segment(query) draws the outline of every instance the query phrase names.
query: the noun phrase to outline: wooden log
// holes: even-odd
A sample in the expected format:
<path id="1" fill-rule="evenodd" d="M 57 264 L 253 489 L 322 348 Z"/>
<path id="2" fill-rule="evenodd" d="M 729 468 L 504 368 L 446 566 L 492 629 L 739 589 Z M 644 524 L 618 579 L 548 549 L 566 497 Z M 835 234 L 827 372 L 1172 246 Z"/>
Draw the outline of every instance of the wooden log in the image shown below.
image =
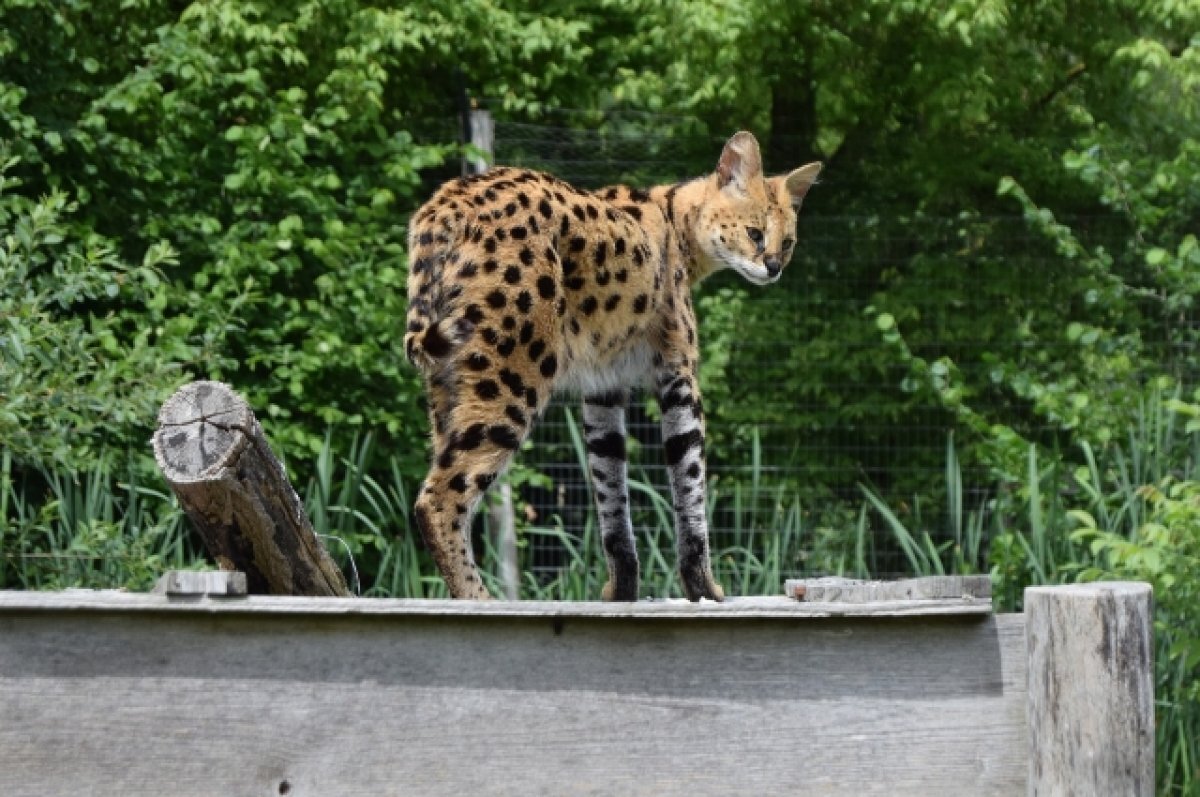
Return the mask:
<path id="1" fill-rule="evenodd" d="M 1148 584 L 1114 582 L 1051 587 L 1032 587 L 1025 590 L 1028 662 L 1029 795 L 1093 794 L 1098 795 L 1153 795 L 1155 787 L 1154 720 L 1151 590 Z"/>
<path id="2" fill-rule="evenodd" d="M 279 460 L 273 454 L 250 407 L 226 384 L 200 380 L 181 387 L 161 408 L 153 444 L 157 464 L 203 540 L 210 555 L 222 569 L 244 571 L 250 594 L 336 596 L 349 595 L 345 580 L 319 540 Z"/>

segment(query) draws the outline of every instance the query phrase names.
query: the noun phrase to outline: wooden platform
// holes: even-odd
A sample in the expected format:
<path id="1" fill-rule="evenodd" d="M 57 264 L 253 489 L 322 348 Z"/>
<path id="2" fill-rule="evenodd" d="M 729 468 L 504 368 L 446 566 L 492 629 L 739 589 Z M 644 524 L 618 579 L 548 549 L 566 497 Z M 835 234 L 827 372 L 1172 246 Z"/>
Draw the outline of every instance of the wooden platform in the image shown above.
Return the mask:
<path id="1" fill-rule="evenodd" d="M 992 614 L 985 581 L 865 582 L 825 581 L 791 585 L 792 597 L 732 599 L 722 604 L 660 601 L 633 604 L 429 601 L 244 596 L 245 582 L 227 574 L 174 574 L 152 595 L 110 591 L 0 592 L 0 795 L 617 795 L 900 795 L 1153 794 L 1153 691 L 1149 587 L 1122 583 L 1027 589 L 1028 615 Z"/>
<path id="2" fill-rule="evenodd" d="M 709 603 L 484 603 L 350 599 L 176 597 L 85 591 L 57 593 L 0 593 L 0 794 L 225 795 L 650 794 L 1018 794 L 1026 785 L 1024 623 L 1020 615 L 992 616 L 985 602 L 967 606 L 803 604 L 784 597 Z"/>

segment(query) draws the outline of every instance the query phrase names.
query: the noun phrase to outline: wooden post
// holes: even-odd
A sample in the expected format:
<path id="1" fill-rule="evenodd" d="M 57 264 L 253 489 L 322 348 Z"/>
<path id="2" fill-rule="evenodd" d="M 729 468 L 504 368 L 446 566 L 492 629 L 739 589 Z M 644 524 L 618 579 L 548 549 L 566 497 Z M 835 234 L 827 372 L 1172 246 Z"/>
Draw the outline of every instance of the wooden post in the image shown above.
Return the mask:
<path id="1" fill-rule="evenodd" d="M 1150 586 L 1142 583 L 1112 582 L 1029 588 L 1024 592 L 1028 661 L 1029 795 L 1153 795 L 1155 786 L 1154 743 L 1154 701 L 1152 643 L 1152 599 Z"/>
<path id="2" fill-rule="evenodd" d="M 508 600 L 517 600 L 519 590 L 519 570 L 518 565 L 515 526 L 515 517 L 511 484 L 504 478 L 497 488 L 498 499 L 492 506 L 490 512 L 490 526 L 499 559 L 500 579 L 503 595 Z"/>
<path id="3" fill-rule="evenodd" d="M 220 382 L 201 381 L 182 386 L 161 408 L 153 443 L 157 464 L 200 535 L 211 557 L 224 569 L 245 572 L 249 593 L 324 596 L 349 595 L 345 580 L 319 540 L 279 460 L 272 454 L 261 428 L 249 406 L 228 386 Z"/>
<path id="4" fill-rule="evenodd" d="M 479 174 L 487 171 L 494 156 L 494 122 L 489 111 L 484 110 L 472 109 L 469 113 L 470 144 L 483 153 L 484 157 L 471 157 L 466 160 L 466 174 Z"/>

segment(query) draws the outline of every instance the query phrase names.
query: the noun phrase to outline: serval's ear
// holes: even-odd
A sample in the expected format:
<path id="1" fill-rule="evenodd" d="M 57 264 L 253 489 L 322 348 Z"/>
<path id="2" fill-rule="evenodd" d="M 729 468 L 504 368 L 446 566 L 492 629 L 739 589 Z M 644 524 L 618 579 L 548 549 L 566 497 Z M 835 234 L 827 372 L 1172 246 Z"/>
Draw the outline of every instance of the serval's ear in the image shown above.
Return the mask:
<path id="1" fill-rule="evenodd" d="M 799 207 L 807 192 L 815 182 L 817 177 L 822 169 L 822 162 L 812 162 L 796 169 L 789 173 L 785 179 L 785 184 L 793 205 Z"/>
<path id="2" fill-rule="evenodd" d="M 762 175 L 762 165 L 758 142 L 750 132 L 740 131 L 730 138 L 726 144 L 720 157 L 717 167 L 718 186 L 722 189 L 732 186 L 736 190 L 744 193 L 750 185 L 750 181 Z"/>

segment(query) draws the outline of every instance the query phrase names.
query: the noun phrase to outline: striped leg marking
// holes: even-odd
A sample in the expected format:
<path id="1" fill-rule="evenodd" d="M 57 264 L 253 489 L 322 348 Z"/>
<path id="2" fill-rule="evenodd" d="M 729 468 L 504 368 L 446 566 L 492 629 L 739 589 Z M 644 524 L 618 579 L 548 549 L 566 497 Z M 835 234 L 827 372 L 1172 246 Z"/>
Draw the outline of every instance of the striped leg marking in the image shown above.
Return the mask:
<path id="1" fill-rule="evenodd" d="M 636 601 L 638 596 L 639 566 L 629 510 L 627 477 L 625 410 L 628 400 L 627 391 L 614 391 L 585 397 L 583 405 L 584 430 L 588 454 L 588 461 L 599 518 L 603 546 L 607 560 L 609 577 L 601 595 L 606 601 Z"/>
<path id="2" fill-rule="evenodd" d="M 662 432 L 665 456 L 676 518 L 678 562 L 684 593 L 690 601 L 706 598 L 719 601 L 725 597 L 722 588 L 714 581 L 711 569 L 705 503 L 704 425 L 699 392 L 695 376 L 689 373 L 666 372 L 658 380 L 658 398 L 662 413 Z"/>

